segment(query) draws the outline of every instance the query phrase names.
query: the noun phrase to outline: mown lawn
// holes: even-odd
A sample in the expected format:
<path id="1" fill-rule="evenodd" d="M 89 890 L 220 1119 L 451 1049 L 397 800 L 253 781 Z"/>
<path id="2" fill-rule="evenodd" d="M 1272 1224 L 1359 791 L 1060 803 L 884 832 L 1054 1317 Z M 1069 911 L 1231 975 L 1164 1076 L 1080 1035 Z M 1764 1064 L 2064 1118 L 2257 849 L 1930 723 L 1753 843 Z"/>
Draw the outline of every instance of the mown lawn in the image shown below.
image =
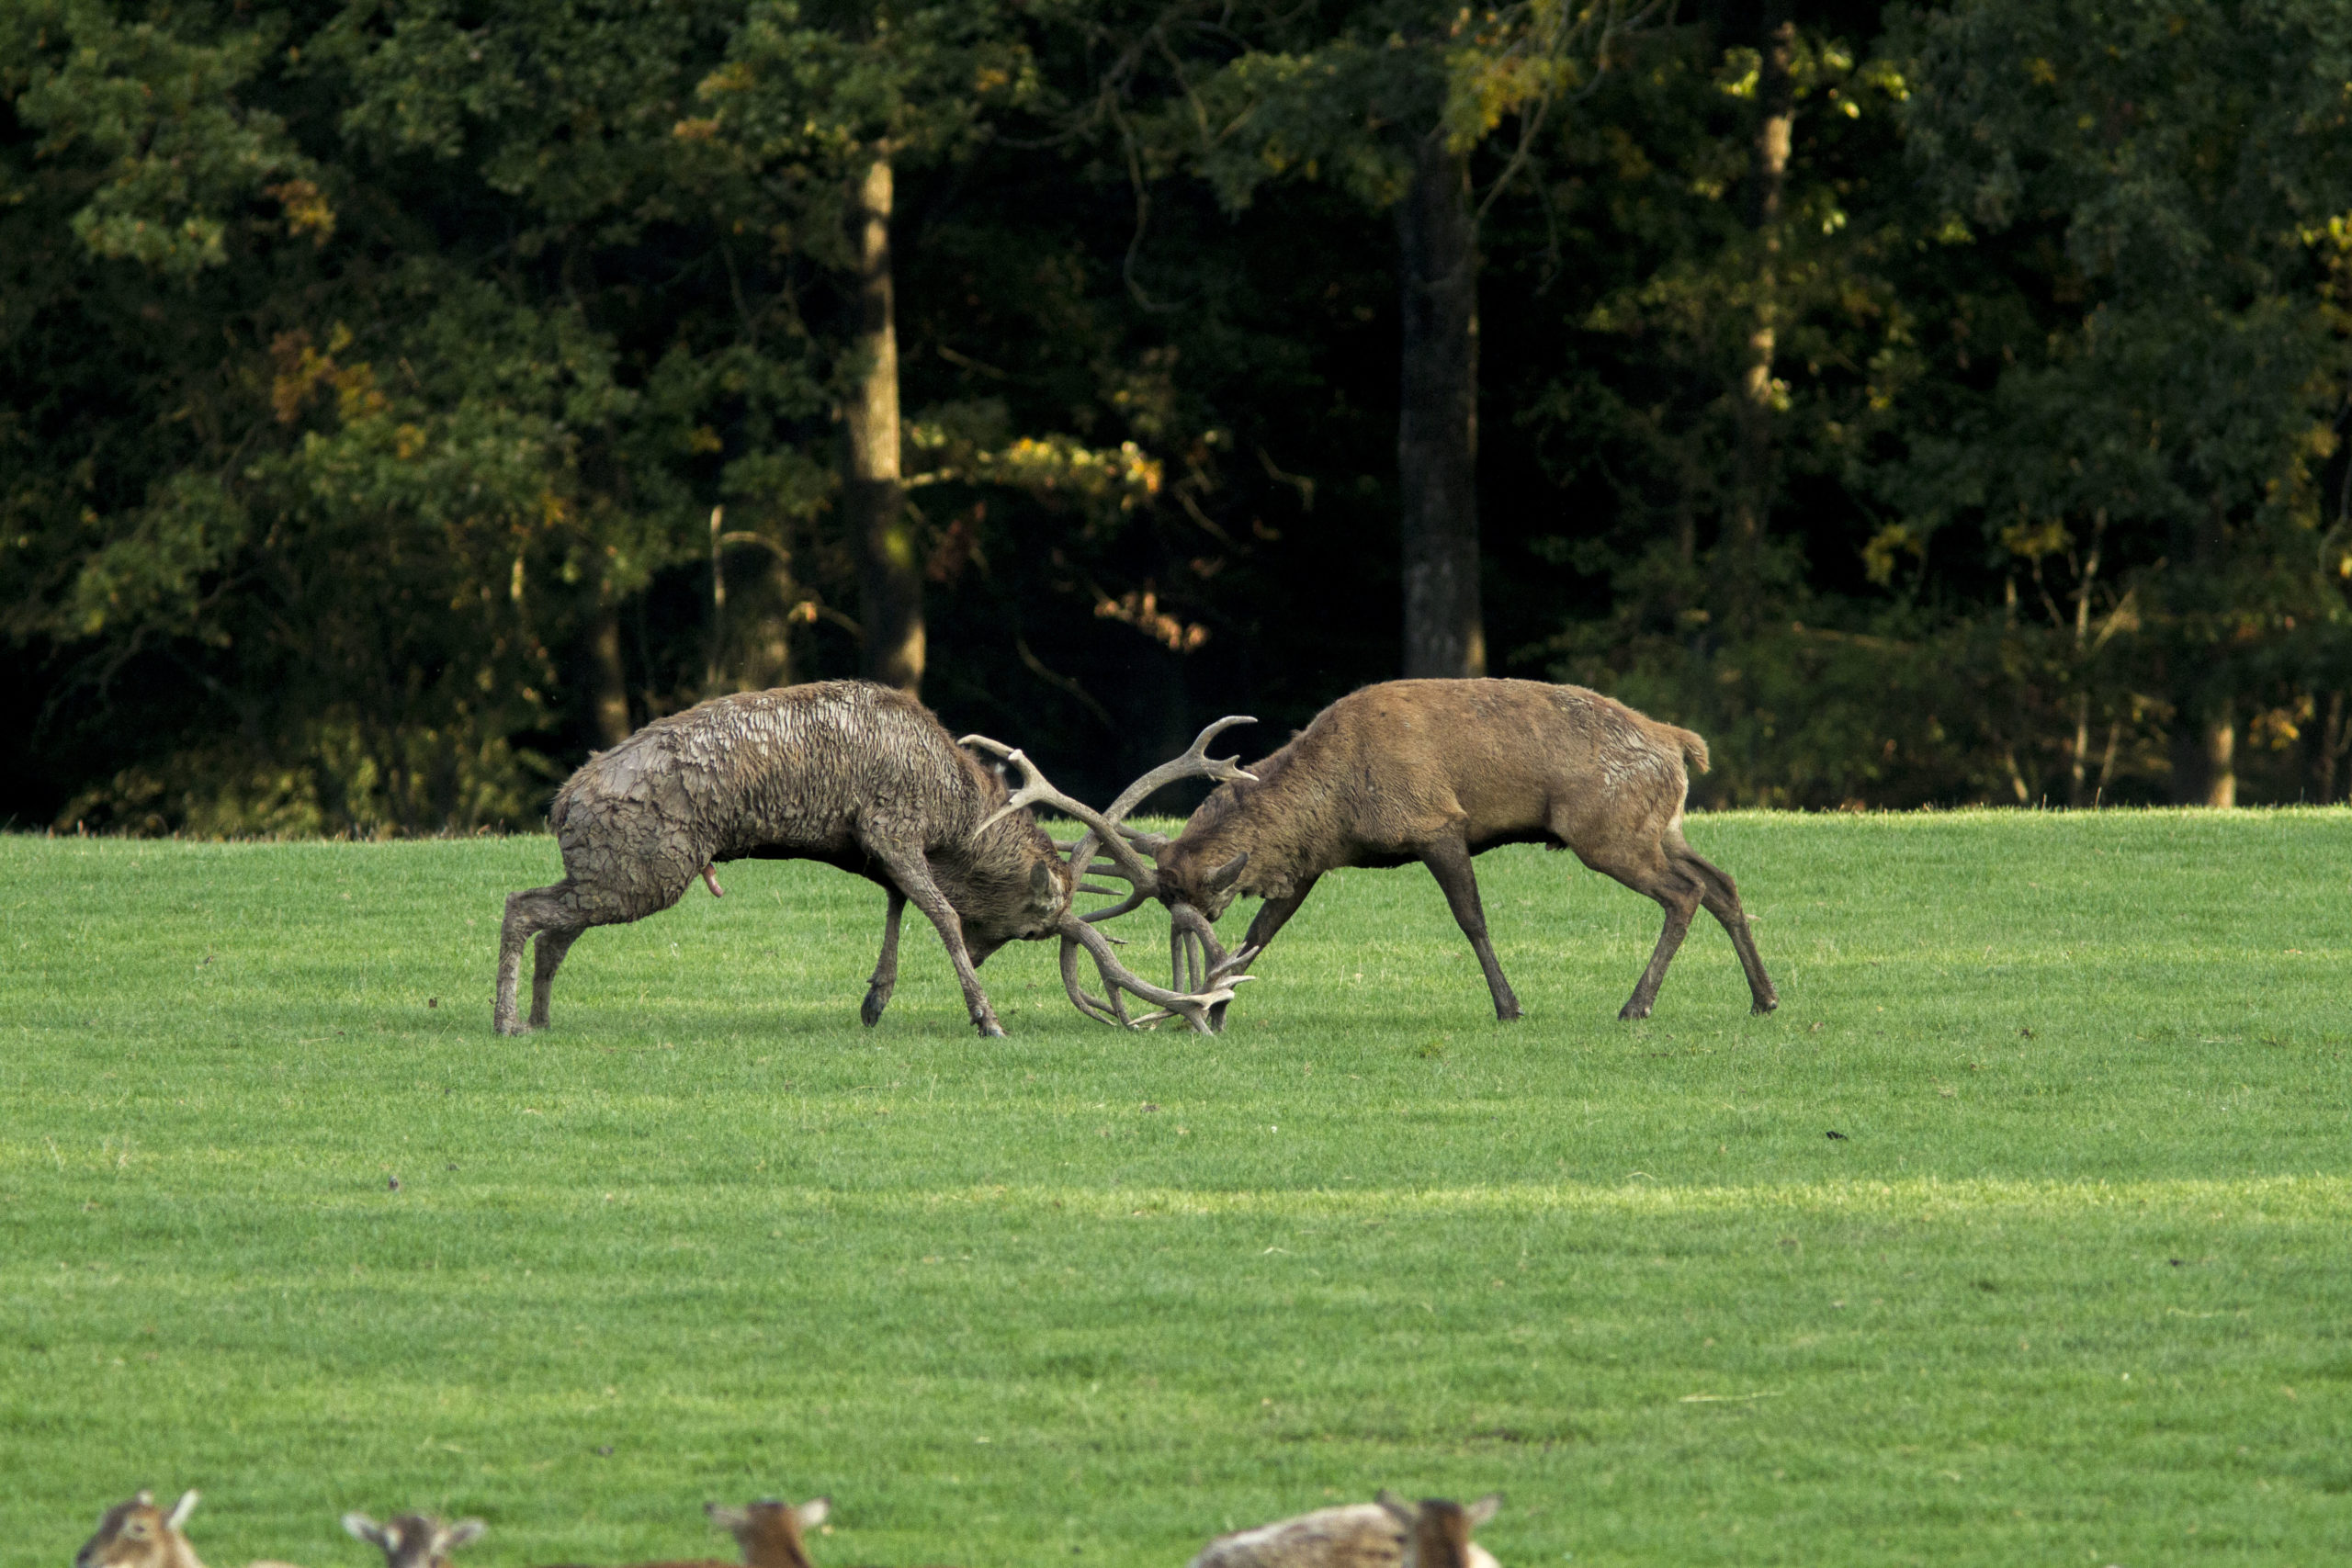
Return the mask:
<path id="1" fill-rule="evenodd" d="M 1330 880 L 1261 964 L 1225 1037 L 1114 1033 L 1067 1007 L 1046 945 L 1008 949 L 982 971 L 1012 1038 L 972 1037 L 935 939 L 910 918 L 905 979 L 878 1032 L 854 1021 L 879 926 L 880 894 L 825 868 L 745 863 L 666 916 L 582 938 L 558 987 L 552 1031 L 511 1042 L 488 1030 L 500 897 L 557 874 L 548 840 L 245 846 L 0 838 L 0 1559 L 55 1564 L 134 1486 L 205 1492 L 190 1533 L 214 1568 L 262 1555 L 364 1568 L 335 1516 L 425 1506 L 490 1520 L 478 1567 L 718 1553 L 702 1501 L 832 1495 L 818 1564 L 1179 1565 L 1211 1533 L 1392 1485 L 1413 1495 L 1507 1493 L 1483 1539 L 1506 1564 L 2323 1563 L 2352 1552 L 2352 1023 L 2346 966 L 2352 813 L 1696 818 L 1691 840 L 1740 878 L 1784 1007 L 1754 1020 L 1727 941 L 1702 917 L 1646 1023 L 1614 1021 L 1657 930 L 1656 907 L 1558 856 L 1510 849 L 1478 863 L 1498 946 L 1528 1018 L 1501 1027 L 1432 881 L 1417 869 Z M 1136 966 L 1165 953 L 1164 929 L 1135 917 Z"/>

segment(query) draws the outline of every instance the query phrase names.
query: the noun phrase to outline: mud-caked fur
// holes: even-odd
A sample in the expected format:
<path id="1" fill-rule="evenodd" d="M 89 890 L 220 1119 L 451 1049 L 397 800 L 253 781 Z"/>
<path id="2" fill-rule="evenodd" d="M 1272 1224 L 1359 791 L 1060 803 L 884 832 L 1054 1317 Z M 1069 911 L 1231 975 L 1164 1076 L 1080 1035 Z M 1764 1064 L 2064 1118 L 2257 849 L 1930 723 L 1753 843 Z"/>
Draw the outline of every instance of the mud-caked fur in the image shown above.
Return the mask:
<path id="1" fill-rule="evenodd" d="M 1717 917 L 1733 941 L 1759 1014 L 1778 1006 L 1731 877 L 1693 852 L 1681 833 L 1690 765 L 1706 771 L 1707 745 L 1696 733 L 1654 720 L 1591 690 L 1524 680 L 1404 680 L 1365 687 L 1330 705 L 1284 747 L 1248 768 L 1256 780 L 1221 784 L 1156 856 L 1161 902 L 1192 906 L 1212 921 L 1241 895 L 1264 898 L 1242 945 L 1261 950 L 1301 906 L 1320 876 L 1338 868 L 1427 864 L 1481 963 L 1499 1020 L 1516 1019 L 1521 1010 L 1490 944 L 1470 857 L 1495 845 L 1532 841 L 1573 851 L 1588 866 L 1657 900 L 1667 914 L 1658 945 L 1620 1017 L 1647 1017 L 1667 967 L 1701 906 Z"/>
<path id="2" fill-rule="evenodd" d="M 986 1034 L 1002 1034 L 975 968 L 1005 942 L 1050 934 L 1069 904 L 1075 878 L 1026 810 L 975 833 L 1008 795 L 999 775 L 956 745 L 922 705 L 895 689 L 864 682 L 832 682 L 722 697 L 652 723 L 582 766 L 558 793 L 548 816 L 568 873 L 560 883 L 509 896 L 503 929 L 494 1028 L 514 1034 L 523 946 L 537 936 L 529 1028 L 547 1025 L 551 981 L 573 941 L 588 927 L 636 920 L 675 905 L 706 866 L 741 858 L 814 859 L 870 878 L 889 893 L 883 950 L 860 1013 L 868 1025 L 877 1022 L 895 986 L 899 920 L 909 899 L 933 922 L 954 962 L 972 1021 Z"/>
<path id="3" fill-rule="evenodd" d="M 204 1568 L 182 1529 L 199 1499 L 197 1491 L 186 1491 L 168 1510 L 156 1506 L 151 1492 L 142 1489 L 129 1499 L 111 1507 L 101 1517 L 95 1533 L 76 1552 L 74 1568 Z"/>
<path id="4" fill-rule="evenodd" d="M 1193 1560 L 1190 1568 L 1497 1568 L 1495 1558 L 1470 1540 L 1471 1531 L 1493 1517 L 1502 1499 L 1494 1494 L 1467 1506 L 1437 1499 L 1410 1505 L 1384 1489 L 1376 1502 L 1328 1508 L 1214 1540 Z"/>

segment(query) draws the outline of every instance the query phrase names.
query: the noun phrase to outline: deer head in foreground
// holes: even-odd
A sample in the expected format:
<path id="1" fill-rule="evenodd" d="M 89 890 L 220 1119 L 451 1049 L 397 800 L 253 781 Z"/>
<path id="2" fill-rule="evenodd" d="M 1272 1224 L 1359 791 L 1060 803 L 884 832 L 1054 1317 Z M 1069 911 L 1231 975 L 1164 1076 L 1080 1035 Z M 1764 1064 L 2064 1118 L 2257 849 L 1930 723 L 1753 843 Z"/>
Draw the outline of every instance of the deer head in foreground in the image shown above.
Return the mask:
<path id="1" fill-rule="evenodd" d="M 76 1552 L 74 1568 L 204 1568 L 181 1529 L 199 1500 L 197 1491 L 186 1491 L 168 1511 L 156 1507 L 150 1491 L 142 1490 L 104 1513 L 93 1536 Z"/>
<path id="2" fill-rule="evenodd" d="M 1471 857 L 1496 845 L 1532 841 L 1575 852 L 1584 863 L 1657 900 L 1667 912 L 1663 933 L 1620 1018 L 1647 1017 L 1668 966 L 1701 906 L 1724 925 L 1750 987 L 1753 1012 L 1778 1007 L 1731 877 L 1691 850 L 1681 834 L 1689 763 L 1704 772 L 1708 749 L 1698 734 L 1649 718 L 1604 695 L 1574 686 L 1502 680 L 1411 680 L 1372 685 L 1335 701 L 1284 746 L 1244 773 L 1238 769 L 1195 810 L 1175 840 L 1125 831 L 1129 845 L 1154 857 L 1139 869 L 1131 855 L 1098 870 L 1127 878 L 1137 896 L 1156 897 L 1170 909 L 1175 984 L 1231 986 L 1305 901 L 1322 874 L 1344 867 L 1392 867 L 1419 860 L 1432 872 L 1485 973 L 1498 1020 L 1517 1019 L 1521 1010 L 1489 942 Z M 1226 954 L 1211 924 L 1242 896 L 1263 898 L 1238 953 Z M 1222 1028 L 1222 1004 L 1210 1021 Z"/>
<path id="3" fill-rule="evenodd" d="M 480 1538 L 488 1527 L 479 1518 L 467 1518 L 448 1526 L 433 1515 L 404 1514 L 380 1525 L 363 1513 L 352 1512 L 343 1516 L 342 1524 L 353 1537 L 376 1546 L 383 1552 L 388 1568 L 448 1568 L 447 1554 Z"/>
<path id="4" fill-rule="evenodd" d="M 757 1501 L 739 1509 L 713 1503 L 706 1505 L 706 1514 L 716 1526 L 732 1532 L 738 1542 L 745 1568 L 813 1568 L 804 1543 L 804 1531 L 822 1525 L 830 1512 L 830 1498 L 820 1497 L 797 1506 L 775 1500 Z"/>

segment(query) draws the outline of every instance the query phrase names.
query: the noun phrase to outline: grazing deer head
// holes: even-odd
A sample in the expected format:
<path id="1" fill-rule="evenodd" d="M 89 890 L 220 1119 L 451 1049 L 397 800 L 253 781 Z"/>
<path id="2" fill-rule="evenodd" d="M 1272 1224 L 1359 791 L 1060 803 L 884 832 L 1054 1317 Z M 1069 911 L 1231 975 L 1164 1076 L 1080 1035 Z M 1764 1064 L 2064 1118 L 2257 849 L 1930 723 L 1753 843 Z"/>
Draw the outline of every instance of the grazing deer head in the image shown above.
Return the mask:
<path id="1" fill-rule="evenodd" d="M 775 1500 L 757 1501 L 740 1508 L 707 1503 L 705 1510 L 713 1523 L 735 1535 L 747 1568 L 813 1568 L 804 1545 L 804 1531 L 820 1526 L 830 1514 L 830 1498 L 821 1497 L 796 1506 Z"/>
<path id="2" fill-rule="evenodd" d="M 199 1501 L 196 1490 L 186 1491 L 167 1512 L 155 1506 L 151 1492 L 143 1489 L 103 1514 L 96 1532 L 76 1552 L 74 1568 L 204 1568 L 181 1529 Z"/>
<path id="3" fill-rule="evenodd" d="M 480 1538 L 488 1529 L 482 1520 L 471 1517 L 447 1526 L 435 1516 L 406 1513 L 380 1525 L 363 1513 L 352 1512 L 342 1517 L 345 1529 L 356 1538 L 376 1546 L 384 1553 L 388 1568 L 448 1568 L 447 1554 Z"/>
<path id="4" fill-rule="evenodd" d="M 1465 1506 L 1449 1500 L 1427 1499 L 1415 1506 L 1384 1487 L 1376 1495 L 1376 1501 L 1406 1531 L 1401 1568 L 1468 1568 L 1481 1554 L 1470 1540 L 1472 1531 L 1493 1517 L 1503 1501 L 1499 1494 L 1490 1494 Z"/>

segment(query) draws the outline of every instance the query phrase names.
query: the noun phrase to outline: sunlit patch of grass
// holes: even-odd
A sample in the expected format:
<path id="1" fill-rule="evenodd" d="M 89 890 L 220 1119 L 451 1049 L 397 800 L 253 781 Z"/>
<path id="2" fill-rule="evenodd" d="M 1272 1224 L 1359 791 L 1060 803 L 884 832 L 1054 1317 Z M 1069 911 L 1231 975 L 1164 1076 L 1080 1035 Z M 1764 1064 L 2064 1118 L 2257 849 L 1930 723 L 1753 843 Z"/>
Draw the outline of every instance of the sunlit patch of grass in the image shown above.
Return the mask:
<path id="1" fill-rule="evenodd" d="M 1485 1539 L 1506 1563 L 2322 1562 L 2352 1546 L 2352 1104 L 2344 937 L 2352 815 L 2312 812 L 1693 818 L 1693 843 L 1738 876 L 1785 1005 L 1755 1020 L 1728 944 L 1703 917 L 1645 1022 L 1613 1019 L 1657 932 L 1656 907 L 1557 855 L 1510 849 L 1478 863 L 1491 926 L 1528 1018 L 1501 1027 L 1433 883 L 1417 869 L 1333 877 L 1261 962 L 1225 1037 L 1114 1033 L 1070 1011 L 1045 946 L 1008 949 L 982 972 L 1012 1037 L 974 1038 L 933 937 L 910 922 L 901 990 L 878 1032 L 854 1021 L 881 920 L 877 892 L 821 867 L 745 863 L 669 915 L 582 939 L 547 1033 L 502 1042 L 487 1027 L 499 899 L 556 873 L 548 840 L 255 847 L 0 839 L 0 1539 L 26 1561 L 62 1561 L 104 1506 L 140 1485 L 205 1490 L 193 1533 L 209 1562 L 360 1562 L 335 1515 L 426 1506 L 488 1517 L 481 1567 L 717 1551 L 700 1502 L 831 1492 L 838 1508 L 818 1563 L 1177 1563 L 1214 1531 L 1372 1491 L 1510 1495 Z M 1134 953 L 1165 953 L 1164 928 L 1136 918 Z"/>

